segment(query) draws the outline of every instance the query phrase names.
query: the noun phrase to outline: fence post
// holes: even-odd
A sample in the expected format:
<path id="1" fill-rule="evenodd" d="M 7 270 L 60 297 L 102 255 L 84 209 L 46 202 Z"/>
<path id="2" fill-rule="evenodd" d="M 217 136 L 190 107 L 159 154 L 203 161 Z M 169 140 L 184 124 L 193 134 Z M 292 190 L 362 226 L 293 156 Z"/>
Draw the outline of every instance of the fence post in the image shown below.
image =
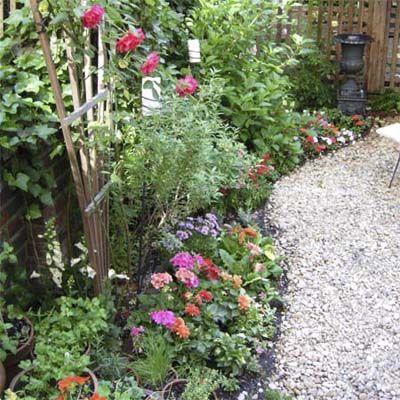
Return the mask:
<path id="1" fill-rule="evenodd" d="M 373 13 L 370 17 L 371 24 L 369 33 L 373 37 L 374 41 L 371 45 L 367 62 L 368 67 L 367 76 L 367 90 L 370 92 L 376 92 L 383 88 L 385 83 L 385 72 L 387 53 L 388 37 L 388 33 L 390 18 L 390 14 L 391 0 L 374 0 L 373 8 L 368 11 Z"/>

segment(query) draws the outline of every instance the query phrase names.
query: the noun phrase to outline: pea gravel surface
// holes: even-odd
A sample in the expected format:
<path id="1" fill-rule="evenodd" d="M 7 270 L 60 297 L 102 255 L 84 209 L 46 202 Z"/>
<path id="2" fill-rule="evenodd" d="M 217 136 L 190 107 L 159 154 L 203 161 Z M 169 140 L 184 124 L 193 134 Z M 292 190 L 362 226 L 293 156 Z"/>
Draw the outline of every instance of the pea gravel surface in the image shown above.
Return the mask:
<path id="1" fill-rule="evenodd" d="M 290 175 L 285 177 L 275 185 L 267 215 L 280 232 L 277 242 L 278 252 L 286 258 L 288 286 L 284 298 L 288 305 L 281 322 L 281 333 L 276 344 L 275 371 L 269 382 L 270 388 L 281 390 L 297 399 L 383 400 L 400 399 L 400 173 L 390 190 L 388 185 L 398 152 L 393 143 L 376 135 L 374 130 L 366 139 L 322 158 L 308 162 Z"/>

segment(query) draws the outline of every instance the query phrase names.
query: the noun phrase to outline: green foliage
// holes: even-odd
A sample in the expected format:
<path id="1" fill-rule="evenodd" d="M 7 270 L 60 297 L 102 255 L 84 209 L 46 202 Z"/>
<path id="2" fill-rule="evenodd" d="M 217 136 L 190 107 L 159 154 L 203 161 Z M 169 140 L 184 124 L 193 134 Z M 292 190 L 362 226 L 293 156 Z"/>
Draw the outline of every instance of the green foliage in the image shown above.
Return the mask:
<path id="1" fill-rule="evenodd" d="M 216 69 L 225 82 L 221 106 L 222 113 L 235 126 L 239 128 L 239 137 L 247 145 L 261 154 L 269 153 L 273 164 L 279 172 L 283 173 L 293 168 L 299 161 L 301 148 L 293 139 L 293 116 L 289 97 L 290 81 L 284 72 L 287 66 L 295 62 L 291 49 L 285 45 L 276 45 L 263 32 L 274 32 L 274 26 L 278 17 L 278 3 L 268 0 L 256 1 L 248 0 L 215 1 L 200 1 L 200 6 L 194 11 L 189 25 L 193 35 L 201 40 L 204 71 L 206 80 L 210 70 Z M 257 44 L 257 53 L 253 50 Z"/>
<path id="2" fill-rule="evenodd" d="M 104 396 L 108 400 L 141 400 L 145 397 L 145 392 L 140 388 L 138 387 L 137 383 L 133 377 L 126 377 L 119 379 L 112 382 L 106 381 L 99 381 L 99 388 L 98 392 L 100 396 Z"/>
<path id="3" fill-rule="evenodd" d="M 23 7 L 12 14 L 6 21 L 6 28 L 4 37 L 0 41 L 0 85 L 2 89 L 2 96 L 0 102 L 0 155 L 2 162 L 6 163 L 6 168 L 2 169 L 2 179 L 10 186 L 22 191 L 28 195 L 28 202 L 30 206 L 26 215 L 28 219 L 35 219 L 41 216 L 40 205 L 49 205 L 53 203 L 51 190 L 55 185 L 52 175 L 43 165 L 43 153 L 48 150 L 51 158 L 55 157 L 59 152 L 58 140 L 56 134 L 58 126 L 54 103 L 44 59 L 37 38 L 29 7 Z M 60 79 L 65 71 L 61 66 L 61 60 L 59 56 L 63 50 L 62 45 L 53 47 L 56 63 L 59 68 Z"/>
<path id="4" fill-rule="evenodd" d="M 382 91 L 377 95 L 370 96 L 370 100 L 369 104 L 373 112 L 400 112 L 400 91 L 390 88 L 389 88 Z"/>
<path id="5" fill-rule="evenodd" d="M 173 348 L 160 333 L 147 333 L 144 337 L 142 342 L 143 356 L 131 363 L 132 368 L 138 373 L 142 381 L 147 385 L 149 385 L 154 388 L 160 388 L 165 381 L 168 375 L 171 371 L 173 356 Z"/>
<path id="6" fill-rule="evenodd" d="M 188 381 L 185 387 L 184 391 L 181 396 L 181 400 L 205 400 L 209 399 L 213 392 L 222 386 L 225 386 L 227 378 L 220 372 L 213 369 L 207 368 L 190 368 L 188 373 L 185 377 Z"/>
<path id="7" fill-rule="evenodd" d="M 335 105 L 337 84 L 334 80 L 334 76 L 337 71 L 337 65 L 332 62 L 318 47 L 311 39 L 304 39 L 300 36 L 295 34 L 291 36 L 292 46 L 298 49 L 296 58 L 297 62 L 287 68 L 286 73 L 290 79 L 290 93 L 296 105 L 296 110 L 301 111 L 306 109 L 317 110 L 326 107 L 331 107 Z"/>
<path id="8" fill-rule="evenodd" d="M 31 372 L 24 378 L 22 391 L 24 395 L 38 398 L 49 398 L 49 395 L 58 393 L 54 382 L 67 376 L 80 375 L 90 364 L 90 354 L 85 353 L 91 344 L 100 341 L 108 326 L 106 322 L 107 318 L 107 311 L 97 297 L 91 300 L 81 298 L 75 299 L 62 297 L 56 301 L 58 307 L 43 317 L 39 316 L 39 320 L 35 327 L 36 331 L 35 358 L 31 361 L 23 361 L 20 366 L 25 369 L 32 368 Z"/>

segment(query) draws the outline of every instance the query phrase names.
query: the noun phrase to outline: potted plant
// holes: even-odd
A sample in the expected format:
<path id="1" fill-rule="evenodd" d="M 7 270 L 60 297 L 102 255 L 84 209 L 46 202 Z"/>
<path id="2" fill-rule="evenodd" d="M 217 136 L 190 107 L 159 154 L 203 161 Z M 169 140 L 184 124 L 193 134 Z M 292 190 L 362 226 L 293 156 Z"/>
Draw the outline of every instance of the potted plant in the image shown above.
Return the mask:
<path id="1" fill-rule="evenodd" d="M 13 306 L 6 306 L 3 294 L 6 280 L 6 275 L 4 271 L 0 271 L 0 365 L 0 394 L 2 389 L 1 384 L 5 379 L 5 375 L 1 372 L 5 371 L 10 381 L 18 372 L 18 363 L 23 360 L 29 357 L 34 345 L 34 330 L 32 324 L 28 318 L 19 316 L 14 310 Z M 0 265 L 4 265 L 6 262 L 11 263 L 16 263 L 16 258 L 13 252 L 13 248 L 7 243 L 3 243 L 2 250 L 0 253 Z"/>

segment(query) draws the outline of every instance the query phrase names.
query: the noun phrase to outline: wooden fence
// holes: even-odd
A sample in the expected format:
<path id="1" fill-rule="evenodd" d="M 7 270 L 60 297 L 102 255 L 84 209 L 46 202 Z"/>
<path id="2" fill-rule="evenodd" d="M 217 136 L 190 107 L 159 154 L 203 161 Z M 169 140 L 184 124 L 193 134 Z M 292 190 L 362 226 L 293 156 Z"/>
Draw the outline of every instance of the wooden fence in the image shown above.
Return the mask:
<path id="1" fill-rule="evenodd" d="M 333 44 L 333 36 L 339 33 L 364 33 L 372 36 L 374 40 L 372 44 L 368 46 L 366 56 L 366 69 L 365 78 L 368 91 L 375 92 L 385 87 L 400 88 L 400 53 L 399 49 L 400 23 L 400 0 L 305 0 L 304 5 L 295 7 L 291 13 L 291 24 L 286 28 L 289 34 L 294 31 L 300 34 L 315 38 L 327 52 L 331 58 L 339 57 L 340 47 Z"/>

